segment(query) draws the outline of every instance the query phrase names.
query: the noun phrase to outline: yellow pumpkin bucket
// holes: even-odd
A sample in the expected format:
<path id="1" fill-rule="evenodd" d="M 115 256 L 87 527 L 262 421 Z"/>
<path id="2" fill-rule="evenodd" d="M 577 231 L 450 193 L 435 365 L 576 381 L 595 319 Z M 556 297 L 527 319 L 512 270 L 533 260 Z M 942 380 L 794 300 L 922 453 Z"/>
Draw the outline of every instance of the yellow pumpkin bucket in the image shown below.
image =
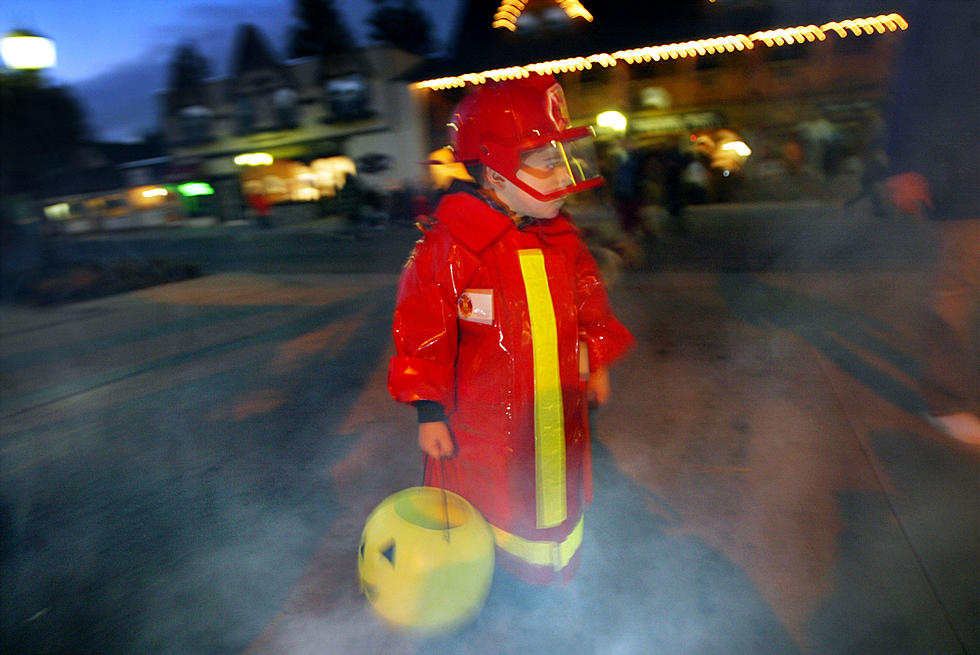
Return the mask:
<path id="1" fill-rule="evenodd" d="M 381 502 L 368 517 L 361 538 L 358 557 L 360 586 L 370 605 L 390 626 L 426 632 L 451 630 L 473 619 L 482 607 L 491 586 L 494 563 L 494 543 L 490 528 L 482 516 L 470 503 L 455 493 L 432 487 L 412 487 L 393 494 Z"/>

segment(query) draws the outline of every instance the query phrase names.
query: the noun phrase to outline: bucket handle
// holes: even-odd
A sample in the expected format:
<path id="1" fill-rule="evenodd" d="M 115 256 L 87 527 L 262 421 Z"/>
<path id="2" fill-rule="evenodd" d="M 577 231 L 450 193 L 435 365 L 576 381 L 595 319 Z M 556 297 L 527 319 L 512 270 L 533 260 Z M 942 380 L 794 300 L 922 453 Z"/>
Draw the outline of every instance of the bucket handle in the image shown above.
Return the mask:
<path id="1" fill-rule="evenodd" d="M 444 519 L 444 538 L 448 544 L 450 540 L 450 531 L 451 527 L 449 518 L 448 505 L 448 497 L 446 489 L 446 478 L 445 457 L 438 458 L 440 466 L 440 488 L 442 492 Z M 424 461 L 422 483 L 424 487 L 429 464 L 430 456 L 424 452 Z"/>

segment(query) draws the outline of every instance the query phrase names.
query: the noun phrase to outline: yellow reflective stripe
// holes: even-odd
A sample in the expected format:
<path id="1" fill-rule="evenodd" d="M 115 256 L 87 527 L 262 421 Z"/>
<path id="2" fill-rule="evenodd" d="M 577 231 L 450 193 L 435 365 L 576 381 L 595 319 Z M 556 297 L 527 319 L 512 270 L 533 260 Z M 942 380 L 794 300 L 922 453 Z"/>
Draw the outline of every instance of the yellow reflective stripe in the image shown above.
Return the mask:
<path id="1" fill-rule="evenodd" d="M 566 497 L 565 444 L 562 394 L 559 370 L 556 320 L 543 253 L 538 249 L 518 251 L 527 299 L 531 330 L 534 383 L 534 408 L 536 507 L 537 527 L 542 528 L 558 525 L 567 518 Z"/>
<path id="2" fill-rule="evenodd" d="M 491 524 L 496 545 L 506 552 L 530 564 L 540 566 L 550 566 L 557 571 L 565 567 L 578 550 L 582 542 L 584 527 L 584 517 L 580 517 L 575 527 L 566 539 L 561 542 L 547 541 L 531 541 L 505 531 Z"/>

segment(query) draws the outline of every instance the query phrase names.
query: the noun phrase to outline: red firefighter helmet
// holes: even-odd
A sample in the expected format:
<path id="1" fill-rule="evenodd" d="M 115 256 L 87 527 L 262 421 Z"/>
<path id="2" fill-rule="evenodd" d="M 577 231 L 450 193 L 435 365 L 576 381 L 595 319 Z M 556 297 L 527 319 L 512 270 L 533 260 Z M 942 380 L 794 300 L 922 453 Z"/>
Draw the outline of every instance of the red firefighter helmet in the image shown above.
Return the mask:
<path id="1" fill-rule="evenodd" d="M 448 123 L 450 145 L 457 161 L 467 164 L 479 162 L 496 171 L 538 200 L 551 200 L 597 186 L 603 182 L 596 169 L 593 145 L 593 130 L 589 127 L 572 127 L 562 88 L 552 75 L 533 75 L 529 78 L 484 83 L 457 105 Z M 547 163 L 545 172 L 531 170 L 531 176 L 539 182 L 546 177 L 548 183 L 532 186 L 517 175 L 522 168 L 537 168 L 543 160 Z M 535 164 L 527 164 L 533 152 Z"/>

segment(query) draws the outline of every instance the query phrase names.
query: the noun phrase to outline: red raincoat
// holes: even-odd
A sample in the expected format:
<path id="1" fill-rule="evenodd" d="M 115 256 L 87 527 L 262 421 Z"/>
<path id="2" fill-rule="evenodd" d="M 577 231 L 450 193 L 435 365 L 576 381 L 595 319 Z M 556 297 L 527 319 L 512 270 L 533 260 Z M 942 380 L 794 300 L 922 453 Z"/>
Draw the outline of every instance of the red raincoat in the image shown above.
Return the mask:
<path id="1" fill-rule="evenodd" d="M 567 579 L 574 570 L 581 541 L 583 506 L 592 500 L 586 393 L 579 366 L 579 342 L 587 344 L 590 368 L 604 367 L 630 347 L 634 339 L 613 315 L 595 263 L 572 223 L 563 215 L 518 229 L 511 218 L 466 192 L 445 196 L 436 212 L 436 221 L 415 248 L 401 276 L 393 328 L 397 355 L 390 360 L 388 389 L 398 402 L 435 401 L 443 405 L 458 451 L 440 466 L 428 465 L 426 484 L 443 486 L 462 495 L 477 507 L 494 529 L 499 562 L 531 580 Z"/>

